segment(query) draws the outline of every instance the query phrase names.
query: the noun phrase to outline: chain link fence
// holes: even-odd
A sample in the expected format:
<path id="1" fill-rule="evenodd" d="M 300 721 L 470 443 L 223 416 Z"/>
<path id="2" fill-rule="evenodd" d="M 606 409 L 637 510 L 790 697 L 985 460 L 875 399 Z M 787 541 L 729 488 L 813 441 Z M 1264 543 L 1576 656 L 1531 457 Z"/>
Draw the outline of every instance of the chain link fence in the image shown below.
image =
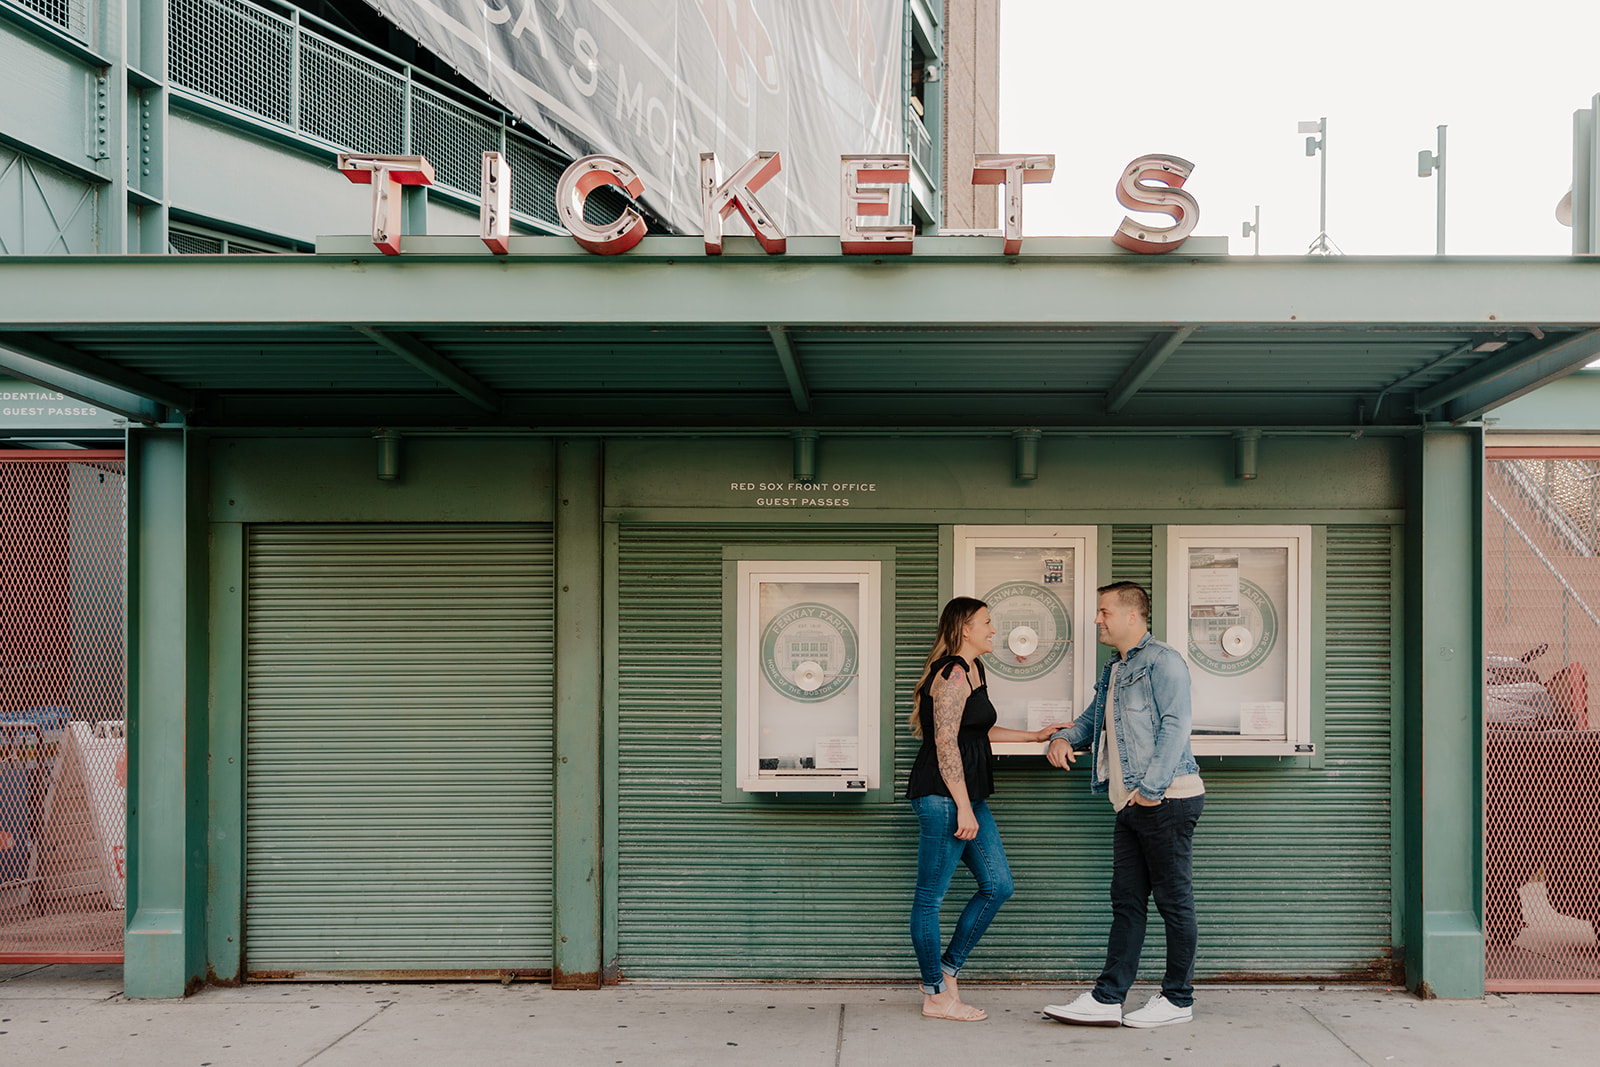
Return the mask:
<path id="1" fill-rule="evenodd" d="M 1486 474 L 1484 595 L 1485 651 L 1485 905 L 1488 942 L 1485 979 L 1491 991 L 1600 991 L 1600 710 L 1590 696 L 1591 678 L 1600 683 L 1600 559 L 1595 552 L 1594 462 L 1581 457 L 1528 457 L 1511 448 L 1491 448 Z"/>
<path id="2" fill-rule="evenodd" d="M 100 962 L 121 960 L 125 906 L 125 600 L 126 564 L 124 466 L 122 452 L 0 452 L 0 962 Z"/>

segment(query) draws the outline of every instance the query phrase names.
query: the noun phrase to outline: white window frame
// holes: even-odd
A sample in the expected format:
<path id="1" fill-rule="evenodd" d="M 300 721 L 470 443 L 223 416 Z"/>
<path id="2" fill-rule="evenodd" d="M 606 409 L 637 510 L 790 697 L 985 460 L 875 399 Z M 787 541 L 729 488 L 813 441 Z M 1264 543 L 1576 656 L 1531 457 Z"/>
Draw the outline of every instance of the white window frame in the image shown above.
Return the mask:
<path id="1" fill-rule="evenodd" d="M 736 698 L 735 779 L 742 792 L 863 793 L 880 787 L 882 775 L 880 767 L 881 691 L 882 561 L 738 560 L 736 570 Z M 761 674 L 759 660 L 761 643 L 758 589 L 761 584 L 773 582 L 858 585 L 858 696 L 857 769 L 849 770 L 762 771 L 759 763 Z"/>
<path id="2" fill-rule="evenodd" d="M 1188 555 L 1191 549 L 1285 548 L 1287 552 L 1289 602 L 1281 624 L 1288 649 L 1285 719 L 1285 739 L 1194 735 L 1190 743 L 1196 756 L 1306 756 L 1315 754 L 1312 720 L 1311 677 L 1313 537 L 1312 527 L 1282 525 L 1238 526 L 1174 525 L 1166 527 L 1167 558 L 1166 639 L 1195 671 L 1189 648 Z"/>
<path id="3" fill-rule="evenodd" d="M 954 568 L 953 593 L 959 596 L 980 596 L 975 590 L 977 549 L 989 547 L 1071 548 L 1074 560 L 1074 630 L 1076 646 L 1073 652 L 1076 692 L 1072 694 L 1075 715 L 1082 715 L 1093 699 L 1097 668 L 1094 620 L 1098 579 L 1098 527 L 1090 525 L 957 525 L 953 527 Z M 1045 744 L 1032 742 L 997 742 L 991 746 L 996 755 L 1037 755 L 1045 752 Z"/>

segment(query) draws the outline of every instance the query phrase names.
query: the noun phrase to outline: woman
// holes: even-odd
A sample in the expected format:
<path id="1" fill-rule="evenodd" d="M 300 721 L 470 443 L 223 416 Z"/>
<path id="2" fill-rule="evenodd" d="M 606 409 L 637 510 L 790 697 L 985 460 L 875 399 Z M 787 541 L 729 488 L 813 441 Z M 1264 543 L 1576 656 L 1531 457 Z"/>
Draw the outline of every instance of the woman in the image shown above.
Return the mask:
<path id="1" fill-rule="evenodd" d="M 912 939 L 920 967 L 924 1017 L 952 1021 L 982 1021 L 987 1013 L 960 1000 L 956 977 L 968 955 L 1013 890 L 1012 875 L 986 799 L 991 794 L 994 763 L 990 741 L 1045 741 L 1059 726 L 1029 732 L 996 726 L 997 715 L 987 693 L 985 670 L 978 656 L 992 652 L 995 630 L 987 605 L 974 598 L 956 597 L 942 611 L 937 636 L 914 696 L 910 727 L 923 740 L 911 771 L 907 793 L 919 819 L 918 872 L 911 917 Z M 962 912 L 947 950 L 940 954 L 939 913 L 958 861 L 965 863 L 977 880 L 977 891 Z"/>

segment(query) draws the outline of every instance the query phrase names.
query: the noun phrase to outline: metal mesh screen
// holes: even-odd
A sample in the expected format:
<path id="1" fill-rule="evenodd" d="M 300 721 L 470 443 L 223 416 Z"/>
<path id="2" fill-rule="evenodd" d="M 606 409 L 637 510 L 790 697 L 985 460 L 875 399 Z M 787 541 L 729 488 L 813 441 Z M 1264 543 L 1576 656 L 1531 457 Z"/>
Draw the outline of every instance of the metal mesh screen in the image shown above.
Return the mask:
<path id="1" fill-rule="evenodd" d="M 293 26 L 288 20 L 239 0 L 171 0 L 168 34 L 170 73 L 173 83 L 203 93 L 238 108 L 286 124 L 291 121 Z"/>
<path id="2" fill-rule="evenodd" d="M 423 88 L 413 86 L 412 105 L 412 151 L 425 156 L 434 165 L 437 183 L 476 195 L 481 183 L 481 156 L 484 151 L 499 151 L 501 124 Z"/>
<path id="3" fill-rule="evenodd" d="M 217 254 L 223 251 L 223 240 L 208 235 L 186 231 L 174 226 L 169 231 L 169 248 L 171 252 L 179 254 Z"/>
<path id="4" fill-rule="evenodd" d="M 95 962 L 121 960 L 125 892 L 124 835 L 126 764 L 124 733 L 125 503 L 122 453 L 77 451 L 0 454 L 0 962 Z"/>
<path id="5" fill-rule="evenodd" d="M 172 83 L 354 152 L 424 154 L 435 167 L 438 184 L 476 199 L 479 192 L 482 151 L 501 149 L 502 138 L 512 169 L 512 211 L 546 221 L 556 221 L 555 186 L 566 162 L 534 140 L 507 128 L 502 117 L 463 104 L 407 78 L 407 67 L 398 59 L 381 62 L 341 44 L 304 23 L 297 29 L 291 20 L 243 0 L 171 0 L 169 47 Z M 587 213 L 593 222 L 607 222 L 621 211 L 624 197 L 601 190 Z M 174 251 L 269 251 L 263 248 L 187 249 L 174 242 Z M 86 0 L 29 0 L 33 2 L 82 4 Z"/>
<path id="6" fill-rule="evenodd" d="M 305 132 L 361 153 L 399 154 L 405 152 L 404 115 L 407 84 L 404 76 L 378 66 L 334 43 L 309 34 L 302 34 L 300 56 L 300 128 Z M 475 177 L 471 189 L 478 185 Z"/>
<path id="7" fill-rule="evenodd" d="M 563 166 L 552 160 L 548 153 L 531 141 L 519 137 L 507 136 L 507 156 L 512 170 L 511 205 L 514 211 L 522 212 L 539 219 L 554 220 L 558 218 L 555 204 L 556 188 Z"/>
<path id="8" fill-rule="evenodd" d="M 1485 650 L 1485 894 L 1488 988 L 1499 991 L 1600 991 L 1600 711 L 1590 696 L 1590 678 L 1600 682 L 1600 559 L 1593 551 L 1593 519 L 1593 463 L 1572 459 L 1525 459 L 1509 449 L 1492 449 L 1486 475 L 1484 597 Z"/>
<path id="9" fill-rule="evenodd" d="M 21 7 L 32 12 L 52 24 L 83 40 L 87 40 L 87 0 L 15 0 Z"/>

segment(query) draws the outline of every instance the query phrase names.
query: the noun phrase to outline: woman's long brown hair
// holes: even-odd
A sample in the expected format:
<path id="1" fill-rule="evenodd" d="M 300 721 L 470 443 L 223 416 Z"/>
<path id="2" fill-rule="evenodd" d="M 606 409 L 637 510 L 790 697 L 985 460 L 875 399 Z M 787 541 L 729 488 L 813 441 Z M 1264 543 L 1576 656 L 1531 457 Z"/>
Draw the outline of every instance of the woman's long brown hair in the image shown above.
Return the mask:
<path id="1" fill-rule="evenodd" d="M 925 662 L 920 679 L 912 694 L 911 709 L 909 723 L 913 735 L 920 738 L 923 734 L 919 713 L 919 695 L 925 685 L 929 684 L 933 664 L 943 657 L 953 654 L 960 648 L 963 629 L 978 611 L 988 606 L 985 602 L 971 597 L 959 596 L 949 601 L 941 612 L 935 642 Z"/>

